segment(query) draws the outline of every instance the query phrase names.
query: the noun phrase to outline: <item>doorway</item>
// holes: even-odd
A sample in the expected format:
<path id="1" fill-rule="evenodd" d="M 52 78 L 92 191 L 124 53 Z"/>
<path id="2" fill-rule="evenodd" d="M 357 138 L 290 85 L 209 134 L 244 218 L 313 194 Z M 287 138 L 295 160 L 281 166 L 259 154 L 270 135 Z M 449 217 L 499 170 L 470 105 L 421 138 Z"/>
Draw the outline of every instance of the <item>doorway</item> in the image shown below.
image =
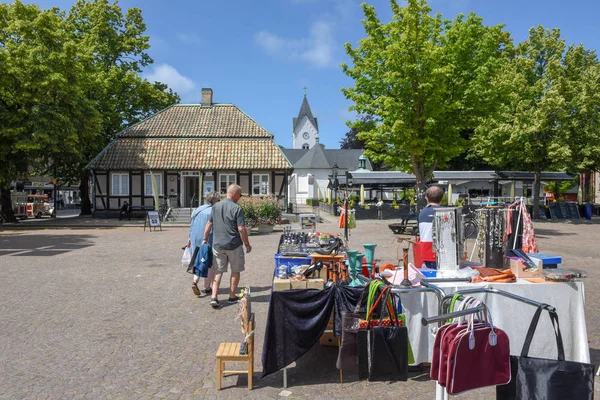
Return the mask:
<path id="1" fill-rule="evenodd" d="M 199 193 L 199 176 L 186 176 L 184 179 L 185 198 L 184 199 L 184 207 L 197 207 L 199 203 L 198 195 Z"/>

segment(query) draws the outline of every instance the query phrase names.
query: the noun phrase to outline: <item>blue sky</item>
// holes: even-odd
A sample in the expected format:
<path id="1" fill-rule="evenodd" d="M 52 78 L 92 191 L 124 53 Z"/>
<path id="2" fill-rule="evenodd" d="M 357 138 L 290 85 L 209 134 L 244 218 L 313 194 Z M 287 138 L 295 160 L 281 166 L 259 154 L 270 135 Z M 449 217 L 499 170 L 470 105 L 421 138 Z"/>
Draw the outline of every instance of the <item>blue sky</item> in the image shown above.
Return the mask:
<path id="1" fill-rule="evenodd" d="M 148 78 L 165 82 L 179 93 L 184 103 L 199 103 L 201 87 L 212 87 L 215 102 L 234 103 L 274 135 L 278 144 L 291 148 L 292 119 L 299 112 L 305 85 L 313 113 L 319 120 L 321 142 L 328 148 L 339 148 L 339 141 L 348 129 L 344 122 L 354 115 L 346 110 L 351 103 L 344 98 L 339 88 L 351 86 L 353 82 L 343 74 L 339 65 L 348 60 L 343 47 L 344 42 L 356 43 L 365 34 L 360 22 L 363 16 L 359 0 L 235 0 L 219 1 L 197 0 L 123 0 L 118 3 L 124 8 L 141 7 L 152 46 L 149 53 L 156 63 L 143 73 Z M 483 17 L 486 25 L 505 24 L 516 42 L 524 40 L 530 27 L 541 24 L 548 28 L 560 28 L 566 43 L 583 43 L 588 49 L 597 49 L 600 43 L 597 18 L 600 13 L 600 2 L 595 0 L 444 0 L 429 0 L 433 10 L 448 18 L 473 11 Z M 390 16 L 388 0 L 372 0 L 382 20 L 387 21 Z M 56 6 L 68 8 L 75 2 L 70 0 L 39 0 L 34 2 L 43 7 Z"/>

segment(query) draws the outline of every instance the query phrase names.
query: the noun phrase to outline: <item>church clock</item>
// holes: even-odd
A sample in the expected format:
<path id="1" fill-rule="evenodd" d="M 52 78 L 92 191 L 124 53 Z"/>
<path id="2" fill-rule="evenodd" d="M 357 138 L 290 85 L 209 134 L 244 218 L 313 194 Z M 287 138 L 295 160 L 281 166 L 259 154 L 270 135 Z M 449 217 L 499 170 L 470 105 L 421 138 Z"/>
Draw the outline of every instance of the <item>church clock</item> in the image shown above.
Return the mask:
<path id="1" fill-rule="evenodd" d="M 304 132 L 303 135 L 303 137 L 305 140 L 309 139 L 310 135 L 308 132 Z"/>

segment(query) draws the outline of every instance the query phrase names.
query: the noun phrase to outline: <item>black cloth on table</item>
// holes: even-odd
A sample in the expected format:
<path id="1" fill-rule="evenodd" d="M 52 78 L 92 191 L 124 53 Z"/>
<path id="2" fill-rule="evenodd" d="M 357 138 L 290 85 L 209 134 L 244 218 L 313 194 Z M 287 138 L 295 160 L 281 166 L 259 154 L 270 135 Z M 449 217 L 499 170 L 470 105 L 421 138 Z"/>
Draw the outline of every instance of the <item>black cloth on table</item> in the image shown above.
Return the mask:
<path id="1" fill-rule="evenodd" d="M 271 295 L 265 333 L 262 356 L 263 372 L 262 377 L 280 370 L 298 359 L 313 347 L 326 329 L 332 310 L 334 311 L 334 335 L 341 336 L 341 311 L 354 311 L 356 305 L 364 288 L 337 285 L 321 290 L 301 290 L 273 291 Z M 366 305 L 366 295 L 362 302 Z"/>

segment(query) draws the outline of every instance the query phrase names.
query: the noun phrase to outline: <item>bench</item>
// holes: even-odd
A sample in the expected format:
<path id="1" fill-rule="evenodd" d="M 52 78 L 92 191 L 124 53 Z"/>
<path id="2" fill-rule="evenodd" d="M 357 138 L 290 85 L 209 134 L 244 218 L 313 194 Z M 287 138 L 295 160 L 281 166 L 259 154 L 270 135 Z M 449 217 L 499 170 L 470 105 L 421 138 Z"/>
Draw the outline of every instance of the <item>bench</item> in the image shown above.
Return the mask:
<path id="1" fill-rule="evenodd" d="M 389 224 L 388 226 L 391 231 L 395 234 L 404 234 L 408 229 L 412 229 L 412 234 L 417 235 L 418 233 L 418 218 L 416 214 L 409 214 L 401 218 L 401 222 L 397 223 Z"/>
<path id="2" fill-rule="evenodd" d="M 145 217 L 147 211 L 153 211 L 154 209 L 154 205 L 133 205 L 129 208 L 131 208 L 131 212 L 128 218 L 131 218 L 132 214 L 140 217 Z"/>

